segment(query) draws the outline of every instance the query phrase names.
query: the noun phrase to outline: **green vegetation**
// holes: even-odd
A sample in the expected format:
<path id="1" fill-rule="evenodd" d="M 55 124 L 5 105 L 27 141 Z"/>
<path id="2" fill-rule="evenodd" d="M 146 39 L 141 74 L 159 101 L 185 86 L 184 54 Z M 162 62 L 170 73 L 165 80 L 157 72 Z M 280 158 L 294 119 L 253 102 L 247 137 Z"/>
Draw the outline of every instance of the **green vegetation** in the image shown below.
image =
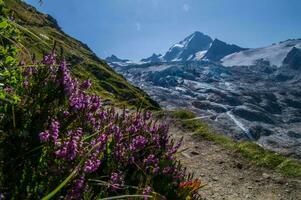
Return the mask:
<path id="1" fill-rule="evenodd" d="M 29 64 L 34 60 L 41 60 L 46 52 L 51 52 L 55 45 L 55 50 L 65 57 L 68 62 L 72 65 L 72 73 L 81 80 L 89 79 L 94 83 L 91 91 L 101 96 L 106 101 L 110 101 L 115 105 L 121 107 L 125 106 L 140 107 L 153 110 L 159 109 L 159 105 L 154 101 L 144 92 L 138 88 L 128 83 L 124 78 L 109 67 L 105 62 L 100 59 L 83 43 L 65 34 L 58 25 L 55 19 L 48 15 L 40 13 L 33 7 L 28 5 L 20 0 L 4 0 L 8 8 L 12 11 L 15 24 L 21 31 L 21 37 L 18 46 L 20 50 L 19 58 Z"/>
<path id="2" fill-rule="evenodd" d="M 43 58 L 32 56 L 31 51 L 23 46 L 25 34 L 27 39 L 34 38 L 40 41 L 35 47 L 38 55 L 40 45 L 45 45 L 45 50 L 48 44 L 43 41 L 28 28 L 18 24 L 10 19 L 12 14 L 5 4 L 0 0 L 0 92 L 0 198 L 9 199 L 116 199 L 200 199 L 197 192 L 201 186 L 201 182 L 193 177 L 175 158 L 175 154 L 180 146 L 180 142 L 176 143 L 168 138 L 168 125 L 153 120 L 151 111 L 142 111 L 127 113 L 125 109 L 121 113 L 114 108 L 101 105 L 101 98 L 95 92 L 95 88 L 89 79 L 83 80 L 84 76 L 80 73 L 75 77 L 79 70 L 72 68 L 73 64 L 69 65 L 66 59 L 74 60 L 66 50 L 61 50 L 59 57 L 56 53 L 57 49 L 53 48 L 51 52 L 40 54 Z M 125 99 L 129 98 L 126 103 L 145 108 L 159 108 L 146 98 L 144 93 L 137 89 L 137 94 L 144 96 L 139 102 L 135 102 L 135 95 L 126 81 L 120 81 L 113 70 L 95 68 L 95 74 L 102 73 L 99 77 L 105 78 L 111 93 L 118 96 L 118 89 Z M 100 86 L 98 92 L 103 95 L 104 87 Z M 83 68 L 83 72 L 88 74 L 89 70 Z M 101 77 L 110 71 L 111 75 Z M 73 74 L 69 68 L 74 69 Z"/>
<path id="3" fill-rule="evenodd" d="M 259 166 L 266 167 L 277 171 L 286 176 L 293 177 L 301 177 L 301 164 L 296 160 L 289 158 L 283 156 L 265 149 L 256 144 L 252 142 L 246 141 L 236 141 L 226 136 L 215 133 L 208 125 L 197 119 L 195 114 L 189 111 L 183 110 L 176 110 L 171 113 L 171 116 L 180 122 L 183 128 L 195 132 L 195 137 L 204 139 L 212 141 L 229 149 L 231 149 L 239 152 L 243 157 L 247 158 L 250 162 L 254 163 Z"/>

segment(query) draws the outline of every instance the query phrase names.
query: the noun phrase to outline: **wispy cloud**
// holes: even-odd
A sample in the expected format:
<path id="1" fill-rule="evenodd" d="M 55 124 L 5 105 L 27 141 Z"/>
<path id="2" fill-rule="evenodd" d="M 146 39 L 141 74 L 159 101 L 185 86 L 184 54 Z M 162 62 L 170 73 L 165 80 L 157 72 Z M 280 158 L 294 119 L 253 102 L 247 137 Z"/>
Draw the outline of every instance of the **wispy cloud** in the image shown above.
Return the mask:
<path id="1" fill-rule="evenodd" d="M 154 6 L 158 6 L 159 2 L 158 0 L 152 0 L 152 2 Z"/>
<path id="2" fill-rule="evenodd" d="M 186 3 L 182 5 L 182 10 L 186 12 L 187 12 L 191 9 L 190 8 L 189 4 L 186 4 Z"/>
<path id="3" fill-rule="evenodd" d="M 139 31 L 141 30 L 141 26 L 140 22 L 136 22 L 135 26 L 136 24 L 136 30 Z"/>

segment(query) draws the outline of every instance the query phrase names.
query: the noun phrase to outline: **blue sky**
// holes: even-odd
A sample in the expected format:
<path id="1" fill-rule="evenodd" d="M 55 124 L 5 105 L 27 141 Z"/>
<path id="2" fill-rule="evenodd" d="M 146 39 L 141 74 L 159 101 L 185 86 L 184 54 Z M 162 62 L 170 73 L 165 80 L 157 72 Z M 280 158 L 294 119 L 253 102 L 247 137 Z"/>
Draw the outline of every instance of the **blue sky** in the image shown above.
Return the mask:
<path id="1" fill-rule="evenodd" d="M 260 47 L 291 38 L 301 38 L 301 0 L 84 0 L 44 0 L 44 5 L 39 5 L 38 0 L 27 0 L 25 1 L 35 6 L 41 11 L 50 14 L 57 19 L 59 24 L 65 32 L 87 44 L 90 48 L 94 50 L 98 56 L 103 57 L 114 54 L 122 58 L 127 58 L 135 60 L 150 56 L 153 52 L 158 53 L 165 53 L 171 45 L 183 39 L 187 36 L 195 31 L 199 31 L 229 43 L 233 43 L 245 47 Z"/>

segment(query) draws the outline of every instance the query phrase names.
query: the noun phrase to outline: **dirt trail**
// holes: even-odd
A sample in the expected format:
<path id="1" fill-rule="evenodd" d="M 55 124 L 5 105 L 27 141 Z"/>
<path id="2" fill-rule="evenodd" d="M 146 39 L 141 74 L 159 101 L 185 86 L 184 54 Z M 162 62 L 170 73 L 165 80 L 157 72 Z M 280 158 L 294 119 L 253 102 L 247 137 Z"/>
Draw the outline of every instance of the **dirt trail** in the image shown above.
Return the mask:
<path id="1" fill-rule="evenodd" d="M 301 180 L 286 178 L 275 172 L 267 169 L 252 165 L 245 159 L 235 152 L 224 148 L 210 141 L 198 139 L 192 135 L 195 133 L 185 132 L 179 128 L 172 126 L 170 131 L 173 137 L 177 140 L 183 136 L 184 138 L 181 149 L 187 149 L 179 154 L 178 158 L 182 161 L 183 165 L 187 167 L 189 171 L 194 173 L 196 177 L 201 179 L 202 183 L 207 185 L 200 190 L 200 193 L 204 200 L 221 200 L 276 200 L 301 200 Z"/>

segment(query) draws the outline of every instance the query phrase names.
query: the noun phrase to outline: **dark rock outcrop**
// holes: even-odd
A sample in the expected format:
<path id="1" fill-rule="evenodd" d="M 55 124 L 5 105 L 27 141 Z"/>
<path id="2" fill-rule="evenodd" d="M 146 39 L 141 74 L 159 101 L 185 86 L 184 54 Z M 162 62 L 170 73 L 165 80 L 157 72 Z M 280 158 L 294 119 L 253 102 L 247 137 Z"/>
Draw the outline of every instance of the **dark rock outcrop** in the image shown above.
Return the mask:
<path id="1" fill-rule="evenodd" d="M 246 49 L 233 44 L 228 44 L 224 42 L 217 39 L 215 39 L 212 44 L 211 46 L 205 55 L 204 58 L 212 61 L 218 61 L 224 57 L 233 53 L 241 51 Z"/>
<path id="2" fill-rule="evenodd" d="M 299 70 L 301 69 L 301 49 L 295 48 L 297 47 L 293 47 L 293 48 L 288 54 L 284 60 L 283 63 L 288 66 L 288 67 L 292 69 Z"/>

